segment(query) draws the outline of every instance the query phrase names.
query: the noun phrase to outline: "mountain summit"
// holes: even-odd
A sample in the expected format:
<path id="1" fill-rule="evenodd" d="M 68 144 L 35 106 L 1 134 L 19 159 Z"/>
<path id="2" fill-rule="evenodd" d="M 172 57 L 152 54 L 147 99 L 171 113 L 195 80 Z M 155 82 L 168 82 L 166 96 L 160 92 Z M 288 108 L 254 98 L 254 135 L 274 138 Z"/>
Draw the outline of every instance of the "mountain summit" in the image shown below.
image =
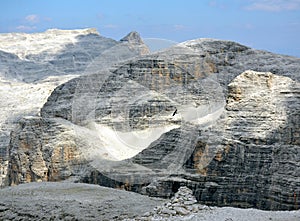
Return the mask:
<path id="1" fill-rule="evenodd" d="M 128 42 L 138 44 L 144 44 L 144 43 L 138 32 L 134 31 L 131 32 L 119 41 L 124 42 Z"/>

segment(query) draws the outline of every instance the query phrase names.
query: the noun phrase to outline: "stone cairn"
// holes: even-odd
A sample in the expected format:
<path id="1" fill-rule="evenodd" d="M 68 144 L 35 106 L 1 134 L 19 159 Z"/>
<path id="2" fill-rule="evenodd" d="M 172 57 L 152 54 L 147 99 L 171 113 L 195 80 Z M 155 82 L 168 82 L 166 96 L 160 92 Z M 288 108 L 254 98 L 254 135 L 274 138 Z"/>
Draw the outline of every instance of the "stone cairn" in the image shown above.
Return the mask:
<path id="1" fill-rule="evenodd" d="M 184 186 L 185 187 L 180 187 L 177 193 L 175 193 L 175 196 L 171 198 L 168 202 L 166 202 L 161 206 L 155 207 L 153 211 L 145 213 L 144 215 L 138 218 L 134 219 L 135 220 L 170 220 L 181 220 L 180 217 L 183 218 L 183 217 L 192 216 L 194 212 L 195 213 L 199 212 L 201 210 L 207 210 L 211 209 L 209 207 L 204 205 L 198 204 L 196 199 L 193 195 L 193 191 L 188 188 Z"/>

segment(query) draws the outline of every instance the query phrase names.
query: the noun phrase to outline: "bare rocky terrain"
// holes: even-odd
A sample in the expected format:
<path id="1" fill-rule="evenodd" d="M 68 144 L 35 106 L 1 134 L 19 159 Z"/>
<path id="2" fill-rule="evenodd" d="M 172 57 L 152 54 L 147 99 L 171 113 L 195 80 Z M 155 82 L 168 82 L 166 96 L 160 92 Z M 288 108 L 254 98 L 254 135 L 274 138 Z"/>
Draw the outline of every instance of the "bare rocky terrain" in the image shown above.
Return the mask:
<path id="1" fill-rule="evenodd" d="M 102 187 L 98 185 L 84 184 L 65 182 L 44 182 L 42 183 L 32 183 L 11 187 L 7 187 L 0 190 L 0 214 L 1 220 L 104 220 L 125 220 L 129 221 L 152 220 L 170 220 L 177 221 L 182 220 L 197 221 L 201 220 L 206 221 L 216 220 L 229 221 L 266 221 L 270 220 L 281 221 L 295 221 L 300 219 L 300 211 L 265 211 L 254 209 L 242 209 L 226 207 L 210 207 L 193 202 L 194 198 L 190 194 L 191 190 L 185 189 L 178 192 L 176 196 L 169 200 L 158 198 L 152 198 L 131 192 Z M 184 208 L 193 207 L 191 211 Z"/>
<path id="2" fill-rule="evenodd" d="M 253 49 L 235 42 L 212 39 L 198 39 L 185 42 L 155 53 L 150 54 L 138 33 L 132 32 L 119 41 L 103 37 L 93 29 L 68 31 L 55 30 L 34 34 L 1 34 L 0 39 L 3 43 L 0 48 L 0 100 L 2 104 L 0 122 L 0 166 L 1 204 L 0 217 L 7 220 L 27 218 L 38 220 L 113 220 L 299 220 L 300 188 L 300 59 Z"/>
<path id="3" fill-rule="evenodd" d="M 102 187 L 95 185 L 82 184 L 64 183 L 52 183 L 33 183 L 6 188 L 0 190 L 1 200 L 1 205 L 0 214 L 1 220 L 18 220 L 22 219 L 35 220 L 123 220 L 124 218 L 133 217 L 146 212 L 161 204 L 164 200 L 160 199 L 154 199 L 134 193 Z"/>

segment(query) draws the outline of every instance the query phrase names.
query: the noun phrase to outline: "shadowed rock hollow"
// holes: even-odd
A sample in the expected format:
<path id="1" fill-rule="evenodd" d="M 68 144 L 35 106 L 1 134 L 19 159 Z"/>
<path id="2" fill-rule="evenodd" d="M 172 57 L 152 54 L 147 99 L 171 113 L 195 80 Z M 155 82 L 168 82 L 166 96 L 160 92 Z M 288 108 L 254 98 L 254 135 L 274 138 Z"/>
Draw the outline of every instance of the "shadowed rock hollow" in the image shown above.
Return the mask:
<path id="1" fill-rule="evenodd" d="M 150 196 L 171 197 L 182 186 L 189 187 L 198 201 L 209 205 L 251 207 L 269 210 L 298 210 L 300 190 L 299 170 L 300 148 L 300 116 L 299 83 L 300 59 L 252 49 L 234 42 L 206 39 L 200 39 L 182 43 L 167 50 L 120 63 L 112 68 L 79 77 L 59 86 L 54 90 L 41 110 L 40 117 L 22 119 L 12 134 L 10 144 L 9 166 L 7 180 L 8 184 L 16 184 L 35 181 L 49 181 L 69 179 L 139 192 Z M 135 41 L 135 34 L 130 34 L 124 41 Z M 93 70 L 104 61 L 100 60 L 92 65 L 89 70 Z"/>

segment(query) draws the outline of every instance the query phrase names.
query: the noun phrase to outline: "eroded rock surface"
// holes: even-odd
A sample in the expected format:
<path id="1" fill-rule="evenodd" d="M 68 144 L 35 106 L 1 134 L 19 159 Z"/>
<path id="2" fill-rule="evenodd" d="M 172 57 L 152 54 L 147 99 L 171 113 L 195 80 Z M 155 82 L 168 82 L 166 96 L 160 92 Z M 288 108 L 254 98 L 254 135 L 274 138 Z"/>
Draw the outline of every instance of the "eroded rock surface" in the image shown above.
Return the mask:
<path id="1" fill-rule="evenodd" d="M 218 126 L 214 126 L 212 130 L 220 134 L 221 129 L 222 140 L 217 147 L 212 146 L 200 138 L 199 146 L 186 164 L 187 168 L 197 169 L 199 174 L 203 174 L 204 184 L 197 194 L 199 200 L 224 205 L 231 204 L 246 207 L 255 206 L 259 208 L 278 209 L 296 209 L 299 202 L 299 174 L 300 170 L 299 163 L 299 105 L 299 83 L 288 78 L 268 73 L 260 73 L 248 71 L 235 78 L 228 88 L 228 98 L 224 118 L 220 120 Z M 205 152 L 207 148 L 215 147 L 215 156 L 206 168 L 202 164 L 207 156 L 211 157 Z"/>

